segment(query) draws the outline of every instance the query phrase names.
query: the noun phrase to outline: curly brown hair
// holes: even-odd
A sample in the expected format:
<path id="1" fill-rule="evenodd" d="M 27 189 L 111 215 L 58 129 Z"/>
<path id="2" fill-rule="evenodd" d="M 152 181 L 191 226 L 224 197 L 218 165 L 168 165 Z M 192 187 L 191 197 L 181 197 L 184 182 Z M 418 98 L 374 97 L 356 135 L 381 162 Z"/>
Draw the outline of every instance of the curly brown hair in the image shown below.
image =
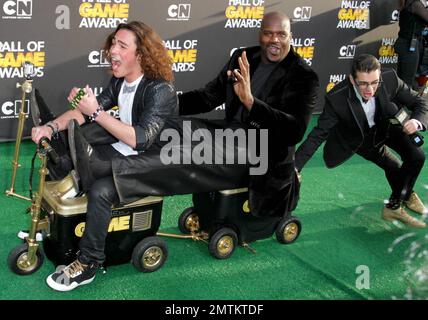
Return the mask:
<path id="1" fill-rule="evenodd" d="M 133 22 L 119 24 L 114 32 L 108 36 L 104 45 L 104 49 L 107 54 L 107 58 L 110 59 L 110 53 L 109 51 L 112 45 L 113 38 L 120 29 L 126 29 L 131 31 L 135 34 L 137 47 L 136 51 L 136 55 L 140 54 L 142 58 L 140 62 L 143 72 L 149 77 L 156 79 L 161 79 L 172 82 L 174 78 L 172 68 L 172 60 L 161 38 L 152 28 L 140 21 L 131 21 Z"/>

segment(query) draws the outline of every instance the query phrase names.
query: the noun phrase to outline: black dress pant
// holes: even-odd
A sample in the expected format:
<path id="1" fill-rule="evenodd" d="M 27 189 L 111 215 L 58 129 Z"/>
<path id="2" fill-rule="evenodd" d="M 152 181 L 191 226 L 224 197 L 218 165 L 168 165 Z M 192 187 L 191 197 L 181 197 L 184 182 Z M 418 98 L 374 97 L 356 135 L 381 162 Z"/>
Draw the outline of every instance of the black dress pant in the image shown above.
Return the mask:
<path id="1" fill-rule="evenodd" d="M 373 139 L 372 135 L 366 136 L 363 146 L 358 150 L 357 154 L 374 163 L 385 171 L 385 175 L 392 191 L 391 198 L 398 200 L 407 200 L 411 193 L 421 170 L 424 164 L 425 159 L 425 155 L 422 149 L 414 145 L 411 141 L 408 135 L 403 132 L 401 126 L 390 126 L 387 139 L 384 144 L 374 147 L 372 143 Z M 394 151 L 400 156 L 401 160 L 393 153 L 390 149 Z"/>

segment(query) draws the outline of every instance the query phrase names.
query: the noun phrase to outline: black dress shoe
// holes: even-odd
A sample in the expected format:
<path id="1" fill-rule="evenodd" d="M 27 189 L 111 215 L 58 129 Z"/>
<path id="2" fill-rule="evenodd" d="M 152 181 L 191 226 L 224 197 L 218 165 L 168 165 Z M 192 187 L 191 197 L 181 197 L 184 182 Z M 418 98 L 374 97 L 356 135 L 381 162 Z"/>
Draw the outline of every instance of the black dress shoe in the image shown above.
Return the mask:
<path id="1" fill-rule="evenodd" d="M 95 180 L 95 176 L 91 167 L 91 162 L 94 163 L 94 159 L 90 159 L 96 157 L 95 151 L 91 146 L 86 140 L 82 133 L 81 129 L 77 121 L 73 119 L 69 121 L 68 128 L 68 138 L 70 150 L 70 154 L 74 167 L 75 172 L 79 185 L 80 191 L 87 192 Z"/>

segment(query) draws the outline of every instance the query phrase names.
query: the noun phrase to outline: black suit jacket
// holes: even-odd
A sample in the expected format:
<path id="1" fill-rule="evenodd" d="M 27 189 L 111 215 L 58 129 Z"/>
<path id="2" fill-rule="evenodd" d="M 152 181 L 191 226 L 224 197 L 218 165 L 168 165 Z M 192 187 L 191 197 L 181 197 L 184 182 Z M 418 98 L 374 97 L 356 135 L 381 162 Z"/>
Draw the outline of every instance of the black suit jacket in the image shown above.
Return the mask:
<path id="1" fill-rule="evenodd" d="M 350 82 L 347 78 L 333 88 L 325 97 L 325 104 L 324 109 L 318 120 L 317 124 L 296 152 L 296 168 L 300 171 L 322 143 L 326 140 L 323 156 L 327 167 L 331 168 L 339 165 L 355 154 L 364 142 L 364 134 L 368 128 L 367 118 Z M 378 145 L 383 143 L 386 138 L 389 126 L 389 121 L 398 111 L 400 106 L 405 106 L 412 111 L 411 118 L 419 120 L 425 129 L 428 121 L 428 111 L 425 101 L 406 85 L 396 74 L 393 69 L 382 70 L 381 76 L 383 81 L 376 94 L 376 108 L 375 115 L 376 131 L 373 144 Z"/>
<path id="2" fill-rule="evenodd" d="M 254 215 L 283 215 L 286 210 L 296 205 L 289 203 L 290 184 L 294 183 L 294 157 L 295 145 L 302 140 L 308 125 L 316 101 L 318 85 L 318 78 L 315 72 L 291 49 L 288 55 L 271 73 L 263 88 L 261 95 L 255 99 L 247 121 L 250 128 L 263 129 L 268 129 L 269 139 L 269 164 L 267 174 L 260 176 L 250 176 L 250 207 Z M 231 58 L 215 79 L 210 82 L 202 89 L 187 92 L 179 96 L 179 105 L 180 115 L 198 114 L 210 111 L 225 102 L 225 111 L 226 121 L 231 121 L 241 105 L 239 98 L 234 93 L 232 84 L 227 81 L 227 70 L 239 69 L 238 60 L 242 53 L 243 48 L 235 51 Z M 245 49 L 250 66 L 250 72 L 252 75 L 261 61 L 260 46 Z"/>

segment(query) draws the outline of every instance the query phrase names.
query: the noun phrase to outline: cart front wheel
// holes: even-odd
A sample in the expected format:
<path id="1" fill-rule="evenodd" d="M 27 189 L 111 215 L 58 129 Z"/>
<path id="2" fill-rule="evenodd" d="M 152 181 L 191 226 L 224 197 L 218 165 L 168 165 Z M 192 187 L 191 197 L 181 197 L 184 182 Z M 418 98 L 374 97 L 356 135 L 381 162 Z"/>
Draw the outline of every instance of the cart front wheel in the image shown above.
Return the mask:
<path id="1" fill-rule="evenodd" d="M 144 239 L 138 243 L 135 247 L 133 251 L 132 258 L 132 263 L 136 269 L 142 272 L 153 272 L 157 270 L 162 267 L 166 260 L 168 255 L 168 249 L 166 243 L 158 237 L 153 236 Z"/>
<path id="2" fill-rule="evenodd" d="M 29 256 L 29 247 L 27 242 L 16 247 L 9 253 L 8 260 L 8 265 L 11 270 L 15 273 L 19 275 L 28 275 L 33 273 L 37 271 L 42 265 L 44 261 L 44 255 L 40 248 L 38 247 L 33 261 L 30 261 Z"/>

